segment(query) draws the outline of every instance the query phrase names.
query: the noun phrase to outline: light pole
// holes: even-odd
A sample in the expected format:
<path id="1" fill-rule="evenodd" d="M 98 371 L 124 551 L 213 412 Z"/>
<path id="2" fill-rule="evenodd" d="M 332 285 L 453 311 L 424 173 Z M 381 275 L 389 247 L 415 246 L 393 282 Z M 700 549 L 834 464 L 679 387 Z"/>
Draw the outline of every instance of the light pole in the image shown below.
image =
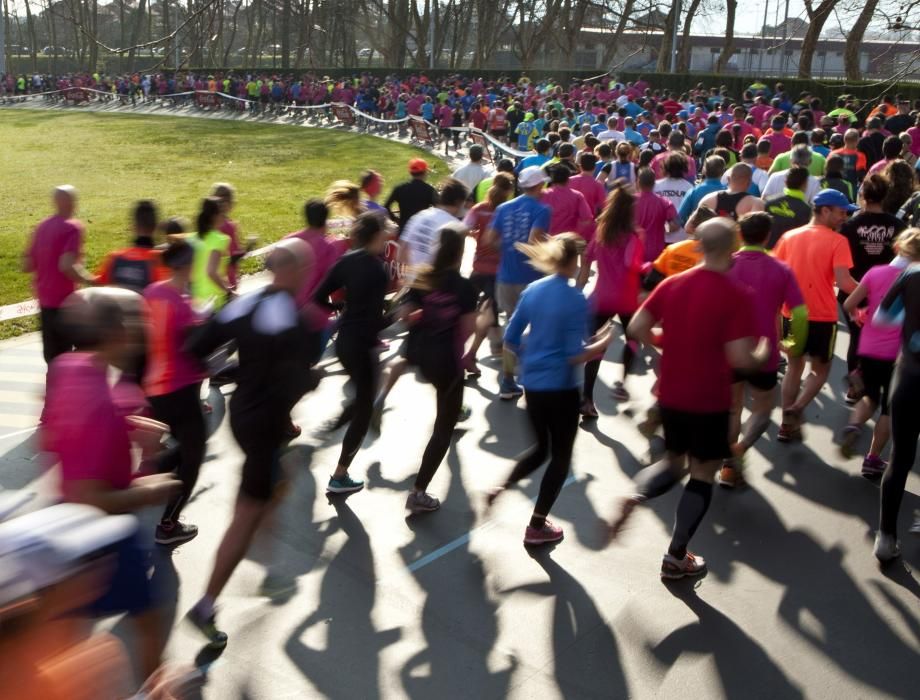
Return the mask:
<path id="1" fill-rule="evenodd" d="M 429 26 L 429 68 L 434 71 L 435 68 L 435 19 L 438 6 L 437 0 L 431 0 L 431 10 Z"/>
<path id="2" fill-rule="evenodd" d="M 175 17 L 175 34 L 173 39 L 175 63 L 175 70 L 178 71 L 180 63 L 179 29 L 180 21 L 180 15 L 179 11 L 180 5 L 180 0 L 176 0 Z"/>

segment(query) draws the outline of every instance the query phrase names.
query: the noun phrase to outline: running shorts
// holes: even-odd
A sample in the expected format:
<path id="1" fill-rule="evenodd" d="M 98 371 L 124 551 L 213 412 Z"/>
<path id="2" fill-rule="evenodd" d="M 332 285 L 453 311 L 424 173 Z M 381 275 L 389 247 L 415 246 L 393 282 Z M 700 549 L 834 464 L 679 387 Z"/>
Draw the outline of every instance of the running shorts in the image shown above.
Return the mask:
<path id="1" fill-rule="evenodd" d="M 660 408 L 665 440 L 665 448 L 670 453 L 678 455 L 687 455 L 701 461 L 710 461 L 731 458 L 728 438 L 730 413 L 728 411 L 712 413 L 695 413 L 662 407 Z"/>
<path id="2" fill-rule="evenodd" d="M 245 457 L 242 469 L 242 476 L 239 488 L 240 493 L 256 501 L 267 501 L 271 499 L 277 487 L 282 480 L 282 471 L 280 461 L 284 431 L 289 421 L 288 415 L 267 412 L 254 420 L 251 415 L 238 417 L 235 421 L 231 411 L 231 430 Z"/>
<path id="3" fill-rule="evenodd" d="M 498 282 L 496 286 L 496 297 L 500 311 L 505 312 L 509 319 L 514 312 L 517 306 L 520 297 L 527 285 L 525 284 L 511 284 Z"/>
<path id="4" fill-rule="evenodd" d="M 833 358 L 837 331 L 837 322 L 827 321 L 808 321 L 807 336 L 803 354 L 828 364 Z M 783 336 L 788 336 L 791 332 L 789 319 L 783 317 Z"/>
<path id="5" fill-rule="evenodd" d="M 890 386 L 895 362 L 891 360 L 883 360 L 859 355 L 858 361 L 864 387 L 864 394 L 880 408 L 882 415 L 889 415 L 890 403 Z"/>
<path id="6" fill-rule="evenodd" d="M 496 276 L 480 273 L 472 273 L 469 279 L 474 288 L 479 295 L 479 303 L 481 305 L 488 301 L 491 301 L 494 315 L 493 326 L 498 326 L 498 312 L 496 294 Z"/>
<path id="7" fill-rule="evenodd" d="M 734 371 L 733 383 L 738 383 L 743 382 L 761 391 L 769 391 L 775 388 L 778 383 L 778 374 L 776 370 L 764 371 L 746 372 Z"/>

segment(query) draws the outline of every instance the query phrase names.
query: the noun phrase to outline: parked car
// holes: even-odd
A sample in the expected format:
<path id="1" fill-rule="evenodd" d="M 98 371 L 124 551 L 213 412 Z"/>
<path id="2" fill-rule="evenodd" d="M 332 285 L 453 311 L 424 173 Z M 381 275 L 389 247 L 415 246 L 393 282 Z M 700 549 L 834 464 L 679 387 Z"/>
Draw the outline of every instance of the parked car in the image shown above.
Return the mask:
<path id="1" fill-rule="evenodd" d="M 49 56 L 70 56 L 74 53 L 69 49 L 62 47 L 47 46 L 42 49 L 42 54 Z"/>

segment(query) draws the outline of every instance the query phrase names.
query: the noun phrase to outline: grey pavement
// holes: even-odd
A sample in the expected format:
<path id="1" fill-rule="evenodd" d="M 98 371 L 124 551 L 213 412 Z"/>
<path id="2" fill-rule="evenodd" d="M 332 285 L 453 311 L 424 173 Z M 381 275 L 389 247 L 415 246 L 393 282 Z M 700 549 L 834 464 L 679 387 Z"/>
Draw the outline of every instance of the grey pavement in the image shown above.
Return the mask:
<path id="1" fill-rule="evenodd" d="M 224 420 L 209 443 L 207 460 L 186 517 L 201 527 L 199 538 L 172 551 L 159 550 L 155 574 L 175 600 L 167 612 L 174 627 L 166 654 L 172 659 L 200 664 L 208 673 L 205 698 L 644 698 L 684 696 L 714 698 L 917 698 L 920 660 L 920 586 L 914 571 L 920 564 L 920 541 L 907 534 L 920 483 L 912 474 L 901 514 L 904 559 L 881 570 L 870 553 L 877 517 L 878 487 L 859 477 L 859 459 L 841 460 L 832 435 L 845 421 L 839 358 L 833 381 L 807 413 L 806 442 L 781 446 L 774 423 L 750 459 L 748 488 L 733 493 L 719 489 L 692 546 L 711 566 L 705 579 L 664 585 L 656 575 L 671 527 L 678 490 L 639 510 L 619 542 L 607 547 L 600 535 L 601 519 L 609 517 L 652 449 L 634 424 L 650 403 L 651 371 L 628 381 L 635 400 L 617 405 L 608 394 L 620 365 L 605 361 L 596 392 L 601 418 L 578 432 L 571 477 L 552 512 L 567 538 L 553 549 L 527 552 L 521 540 L 539 480 L 527 482 L 484 513 L 483 492 L 500 481 L 530 440 L 522 402 L 497 401 L 496 360 L 483 359 L 484 377 L 468 384 L 465 397 L 474 414 L 461 428 L 430 490 L 444 501 L 440 512 L 407 519 L 403 504 L 433 423 L 434 390 L 409 375 L 393 391 L 379 439 L 368 439 L 353 465 L 354 476 L 367 478 L 366 491 L 328 501 L 323 487 L 337 460 L 342 431 L 325 438 L 316 431 L 340 410 L 346 380 L 331 356 L 326 380 L 293 411 L 304 432 L 286 454 L 290 492 L 221 597 L 218 620 L 231 639 L 222 655 L 209 654 L 180 616 L 200 596 L 236 494 L 241 457 Z M 0 345 L 0 385 L 11 421 L 0 434 L 0 486 L 50 492 L 54 472 L 42 473 L 23 424 L 35 417 L 43 366 L 35 335 Z M 296 590 L 274 602 L 257 594 L 267 570 L 296 581 Z M 122 620 L 107 622 L 131 641 Z M 210 392 L 219 418 L 223 395 Z M 842 356 L 849 338 L 841 332 L 837 353 Z"/>

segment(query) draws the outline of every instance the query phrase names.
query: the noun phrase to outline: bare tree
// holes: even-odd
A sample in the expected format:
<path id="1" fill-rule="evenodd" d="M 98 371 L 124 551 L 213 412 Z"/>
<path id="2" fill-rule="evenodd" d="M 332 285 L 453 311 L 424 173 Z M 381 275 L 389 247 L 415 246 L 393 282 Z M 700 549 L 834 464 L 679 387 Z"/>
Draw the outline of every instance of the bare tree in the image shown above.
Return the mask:
<path id="1" fill-rule="evenodd" d="M 813 0 L 805 0 L 805 7 L 810 21 L 802 43 L 798 72 L 798 78 L 811 78 L 813 59 L 819 38 L 825 23 L 840 0 L 822 0 L 815 8 Z"/>
<path id="2" fill-rule="evenodd" d="M 737 7 L 737 0 L 726 0 L 726 39 L 717 61 L 716 72 L 720 73 L 724 71 L 730 59 L 735 52 L 734 31 L 735 19 Z"/>
<path id="3" fill-rule="evenodd" d="M 879 0 L 864 0 L 865 4 L 847 36 L 844 56 L 845 72 L 847 80 L 861 80 L 860 55 L 860 50 L 866 30 L 878 7 Z"/>

